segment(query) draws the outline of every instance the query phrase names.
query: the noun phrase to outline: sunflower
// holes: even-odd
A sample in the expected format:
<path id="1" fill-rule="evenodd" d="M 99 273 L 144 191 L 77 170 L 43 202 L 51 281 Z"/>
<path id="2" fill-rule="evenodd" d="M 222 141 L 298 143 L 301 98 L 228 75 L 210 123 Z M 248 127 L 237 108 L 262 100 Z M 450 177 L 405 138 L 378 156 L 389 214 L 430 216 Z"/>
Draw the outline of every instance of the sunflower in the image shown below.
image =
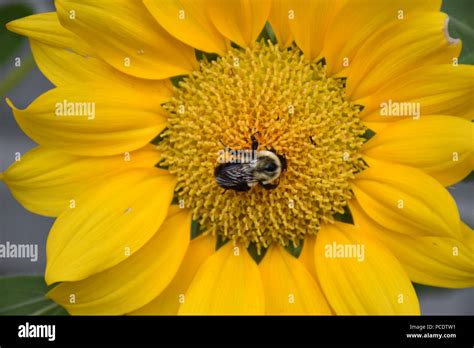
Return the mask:
<path id="1" fill-rule="evenodd" d="M 354 1 L 302 0 L 164 0 L 131 1 L 55 0 L 56 12 L 37 14 L 8 23 L 9 30 L 28 37 L 37 66 L 56 87 L 42 95 L 23 111 L 11 105 L 17 123 L 38 145 L 0 175 L 16 199 L 29 211 L 56 218 L 47 241 L 46 283 L 58 283 L 47 295 L 74 314 L 420 314 L 419 304 L 412 282 L 452 288 L 474 286 L 474 232 L 460 220 L 456 203 L 445 188 L 460 181 L 473 170 L 474 67 L 457 63 L 462 42 L 447 35 L 448 16 L 440 11 L 441 0 Z M 270 150 L 286 159 L 287 166 L 270 189 L 258 184 L 245 192 L 219 187 L 214 176 L 220 150 L 250 150 L 253 138 L 258 144 L 258 151 Z"/>

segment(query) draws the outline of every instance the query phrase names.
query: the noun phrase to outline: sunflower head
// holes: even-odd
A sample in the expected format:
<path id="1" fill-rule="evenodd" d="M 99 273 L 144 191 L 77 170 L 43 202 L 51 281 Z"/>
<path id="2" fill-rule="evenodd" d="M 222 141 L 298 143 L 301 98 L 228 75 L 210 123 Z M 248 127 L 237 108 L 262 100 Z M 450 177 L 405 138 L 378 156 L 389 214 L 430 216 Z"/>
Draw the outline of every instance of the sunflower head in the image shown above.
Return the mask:
<path id="1" fill-rule="evenodd" d="M 202 60 L 199 70 L 180 82 L 173 99 L 163 107 L 169 112 L 169 124 L 158 147 L 162 153 L 163 163 L 178 179 L 176 190 L 184 205 L 192 209 L 194 218 L 210 233 L 244 244 L 255 243 L 259 250 L 275 242 L 285 246 L 291 241 L 295 246 L 307 235 L 316 235 L 321 223 L 334 222 L 333 214 L 342 213 L 351 196 L 349 182 L 364 166 L 359 150 L 364 140 L 361 136 L 366 130 L 358 116 L 359 108 L 345 99 L 344 80 L 327 77 L 325 66 L 321 63 L 308 63 L 301 51 L 295 46 L 284 50 L 271 43 L 260 42 L 247 49 L 233 48 L 224 56 L 212 61 Z M 286 158 L 287 170 L 280 175 L 278 188 L 268 190 L 258 185 L 249 192 L 225 191 L 215 183 L 214 172 L 225 145 L 233 149 L 250 149 L 255 134 L 260 149 L 272 149 Z"/>

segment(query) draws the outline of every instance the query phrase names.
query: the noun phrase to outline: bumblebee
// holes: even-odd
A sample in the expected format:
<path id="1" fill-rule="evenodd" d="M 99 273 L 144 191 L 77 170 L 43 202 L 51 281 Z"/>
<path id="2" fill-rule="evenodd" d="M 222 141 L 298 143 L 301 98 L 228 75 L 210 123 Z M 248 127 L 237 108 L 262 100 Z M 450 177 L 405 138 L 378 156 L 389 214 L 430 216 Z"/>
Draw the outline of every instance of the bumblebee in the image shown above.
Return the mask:
<path id="1" fill-rule="evenodd" d="M 275 189 L 279 184 L 280 177 L 281 173 L 287 169 L 287 162 L 285 156 L 277 153 L 274 149 L 270 149 L 258 151 L 258 142 L 254 135 L 251 136 L 252 146 L 251 151 L 254 155 L 251 160 L 223 163 L 219 164 L 214 171 L 215 180 L 219 186 L 225 189 L 231 189 L 237 191 L 246 192 L 259 183 L 264 188 L 268 190 Z"/>

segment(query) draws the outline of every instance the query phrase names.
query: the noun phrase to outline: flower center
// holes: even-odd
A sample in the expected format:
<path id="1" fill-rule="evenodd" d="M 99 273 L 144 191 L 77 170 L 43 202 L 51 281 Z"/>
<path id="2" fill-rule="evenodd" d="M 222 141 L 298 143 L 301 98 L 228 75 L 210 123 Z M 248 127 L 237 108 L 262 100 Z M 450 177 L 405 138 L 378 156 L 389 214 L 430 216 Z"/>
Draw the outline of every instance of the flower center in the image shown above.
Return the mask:
<path id="1" fill-rule="evenodd" d="M 198 71 L 181 81 L 173 99 L 163 107 L 169 111 L 169 125 L 159 145 L 164 165 L 177 177 L 177 194 L 183 205 L 193 210 L 193 216 L 208 233 L 248 245 L 255 242 L 258 250 L 275 242 L 286 246 L 291 241 L 295 246 L 307 235 L 315 235 L 322 223 L 334 221 L 334 214 L 343 212 L 351 196 L 350 181 L 356 172 L 363 170 L 364 164 L 358 151 L 364 140 L 361 136 L 366 130 L 358 116 L 359 108 L 345 100 L 344 80 L 327 77 L 323 63 L 307 63 L 297 47 L 283 50 L 272 44 L 257 43 L 253 49 L 232 48 L 227 55 L 212 61 L 202 60 Z M 276 188 L 268 189 L 259 181 L 247 191 L 221 188 L 215 178 L 215 170 L 226 146 L 233 150 L 251 150 L 253 135 L 258 144 L 257 152 L 270 150 L 286 159 L 287 167 L 272 183 Z"/>

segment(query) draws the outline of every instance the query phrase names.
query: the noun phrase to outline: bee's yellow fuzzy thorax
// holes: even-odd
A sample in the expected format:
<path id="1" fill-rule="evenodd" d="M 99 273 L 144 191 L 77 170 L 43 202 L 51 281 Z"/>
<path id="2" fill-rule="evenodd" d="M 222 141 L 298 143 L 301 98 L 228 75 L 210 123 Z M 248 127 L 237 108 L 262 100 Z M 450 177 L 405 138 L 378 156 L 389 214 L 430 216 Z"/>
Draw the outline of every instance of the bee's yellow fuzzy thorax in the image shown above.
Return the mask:
<path id="1" fill-rule="evenodd" d="M 252 49 L 231 49 L 227 55 L 214 61 L 201 60 L 200 69 L 181 82 L 174 99 L 165 106 L 169 113 L 169 126 L 159 147 L 162 152 L 163 163 L 178 177 L 177 192 L 184 205 L 192 209 L 194 216 L 208 233 L 220 235 L 244 244 L 255 243 L 259 250 L 273 242 L 287 245 L 290 241 L 297 245 L 304 236 L 316 234 L 321 223 L 332 222 L 334 213 L 342 213 L 347 201 L 351 196 L 349 180 L 365 166 L 358 152 L 364 140 L 361 136 L 366 130 L 358 116 L 359 109 L 345 100 L 344 81 L 327 77 L 323 64 L 307 63 L 297 47 L 282 51 L 277 45 L 259 43 Z M 248 192 L 225 191 L 216 184 L 213 173 L 224 144 L 234 149 L 251 149 L 250 137 L 253 133 L 258 135 L 259 149 L 272 148 L 287 158 L 288 170 L 282 174 L 278 188 L 269 191 L 257 186 Z"/>

